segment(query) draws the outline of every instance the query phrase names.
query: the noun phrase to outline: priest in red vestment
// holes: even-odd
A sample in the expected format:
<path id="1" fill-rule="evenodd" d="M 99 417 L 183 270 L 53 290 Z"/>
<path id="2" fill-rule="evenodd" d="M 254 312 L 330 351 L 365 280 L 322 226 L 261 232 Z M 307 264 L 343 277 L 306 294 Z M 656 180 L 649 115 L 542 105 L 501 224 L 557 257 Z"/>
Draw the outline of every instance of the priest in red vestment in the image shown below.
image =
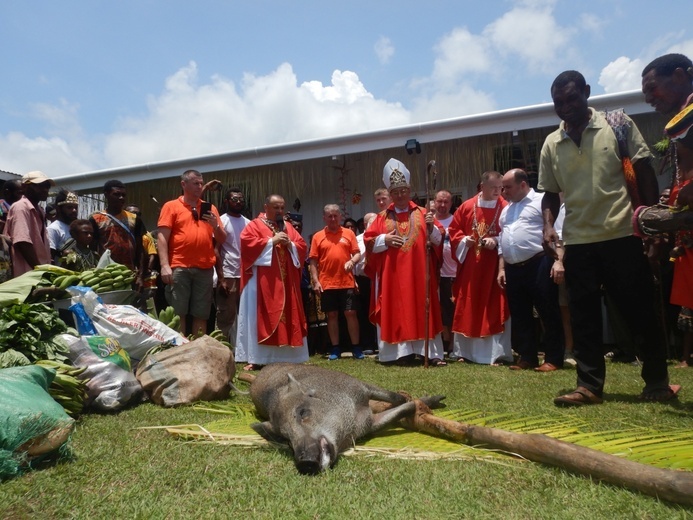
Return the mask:
<path id="1" fill-rule="evenodd" d="M 307 246 L 300 234 L 284 218 L 285 199 L 278 195 L 271 195 L 265 201 L 264 212 L 260 214 L 245 227 L 240 236 L 241 246 L 241 292 L 235 353 L 236 361 L 248 363 L 245 370 L 252 370 L 273 362 L 304 362 L 308 360 L 307 331 L 300 286 L 301 272 L 306 256 Z"/>
<path id="2" fill-rule="evenodd" d="M 455 311 L 452 329 L 454 336 L 453 356 L 462 361 L 466 360 L 484 364 L 496 364 L 513 361 L 511 346 L 509 312 L 504 290 L 497 284 L 498 258 L 497 252 L 500 214 L 507 203 L 501 196 L 502 176 L 499 172 L 489 171 L 482 174 L 481 192 L 467 200 L 458 208 L 448 229 L 452 251 L 459 264 L 453 290 L 455 301 Z"/>
<path id="3" fill-rule="evenodd" d="M 379 358 L 380 362 L 409 361 L 416 357 L 425 355 L 426 319 L 425 313 L 427 241 L 431 243 L 429 255 L 429 278 L 428 355 L 432 366 L 443 366 L 442 323 L 437 289 L 445 230 L 434 218 L 434 214 L 411 202 L 410 173 L 402 163 L 391 158 L 384 169 L 383 180 L 389 191 L 393 202 L 376 217 L 363 235 L 367 253 L 367 271 L 375 280 L 370 312 L 371 321 L 377 325 L 379 330 Z"/>

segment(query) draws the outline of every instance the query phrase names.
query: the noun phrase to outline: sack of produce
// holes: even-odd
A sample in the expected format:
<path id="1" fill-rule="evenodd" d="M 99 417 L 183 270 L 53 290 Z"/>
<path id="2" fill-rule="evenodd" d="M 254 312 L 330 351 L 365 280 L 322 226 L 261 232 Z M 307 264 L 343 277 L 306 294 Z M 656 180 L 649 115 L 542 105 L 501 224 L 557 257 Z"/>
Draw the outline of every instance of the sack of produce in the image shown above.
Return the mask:
<path id="1" fill-rule="evenodd" d="M 73 303 L 81 303 L 85 311 L 91 320 L 98 334 L 112 338 L 118 341 L 122 348 L 128 352 L 133 366 L 135 366 L 146 353 L 150 349 L 163 343 L 178 345 L 187 343 L 187 339 L 176 331 L 157 320 L 143 313 L 131 305 L 109 305 L 102 303 L 93 291 L 74 291 L 70 289 L 73 295 Z"/>
<path id="2" fill-rule="evenodd" d="M 87 391 L 88 397 L 85 403 L 85 407 L 107 412 L 113 412 L 121 409 L 129 404 L 141 401 L 143 394 L 143 389 L 133 374 L 130 370 L 130 360 L 126 351 L 122 349 L 115 339 L 101 336 L 88 336 L 76 337 L 65 334 L 60 337 L 69 345 L 69 352 L 68 356 L 73 366 L 86 368 L 78 377 L 87 381 Z"/>
<path id="3" fill-rule="evenodd" d="M 67 415 L 62 406 L 51 397 L 47 390 L 55 375 L 54 370 L 35 365 L 7 368 L 0 370 L 0 437 L 0 480 L 16 476 L 36 462 L 55 452 L 59 456 L 69 455 L 68 441 L 74 427 L 74 420 Z"/>
<path id="4" fill-rule="evenodd" d="M 230 390 L 229 384 L 232 380 L 235 373 L 235 364 L 232 350 L 218 341 L 206 335 L 184 345 L 176 346 L 159 352 L 147 354 L 137 367 L 136 376 L 146 393 L 154 403 L 168 407 L 200 401 L 207 401 L 227 398 Z"/>

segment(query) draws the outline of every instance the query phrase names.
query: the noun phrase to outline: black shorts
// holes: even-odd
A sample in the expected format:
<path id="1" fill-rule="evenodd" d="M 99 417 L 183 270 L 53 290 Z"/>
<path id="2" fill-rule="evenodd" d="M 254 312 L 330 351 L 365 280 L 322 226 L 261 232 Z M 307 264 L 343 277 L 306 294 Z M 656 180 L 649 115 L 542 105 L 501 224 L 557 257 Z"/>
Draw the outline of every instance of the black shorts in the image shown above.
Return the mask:
<path id="1" fill-rule="evenodd" d="M 357 311 L 359 307 L 359 297 L 354 288 L 349 288 L 347 289 L 330 289 L 324 290 L 321 296 L 321 307 L 323 312 L 348 311 Z"/>

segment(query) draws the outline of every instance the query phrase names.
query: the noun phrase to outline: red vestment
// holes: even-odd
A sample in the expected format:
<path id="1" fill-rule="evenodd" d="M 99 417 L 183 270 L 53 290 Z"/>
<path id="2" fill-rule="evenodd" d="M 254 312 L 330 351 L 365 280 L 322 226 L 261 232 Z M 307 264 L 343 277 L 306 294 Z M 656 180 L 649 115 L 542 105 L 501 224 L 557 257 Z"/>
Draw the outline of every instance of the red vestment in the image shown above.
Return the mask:
<path id="1" fill-rule="evenodd" d="M 687 247 L 683 247 L 683 254 L 674 260 L 674 272 L 672 286 L 670 296 L 670 303 L 681 306 L 693 309 L 693 249 Z M 672 188 L 668 204 L 673 205 L 676 203 L 677 195 L 681 188 L 693 181 L 690 179 Z M 692 235 L 693 231 L 680 231 L 675 234 L 675 236 L 686 234 Z"/>
<path id="2" fill-rule="evenodd" d="M 409 201 L 409 212 L 396 213 L 393 204 L 385 211 L 381 212 L 365 232 L 364 237 L 367 253 L 367 267 L 368 273 L 378 277 L 377 292 L 372 299 L 370 314 L 371 321 L 381 327 L 381 339 L 389 343 L 398 343 L 425 339 L 425 299 L 426 295 L 425 272 L 427 232 L 425 220 L 425 209 Z M 433 338 L 443 330 L 438 295 L 438 279 L 442 257 L 442 240 L 440 245 L 431 248 L 429 267 L 429 338 Z M 405 237 L 405 244 L 400 248 L 388 247 L 385 251 L 373 253 L 374 240 L 380 235 L 390 233 L 396 228 L 400 236 Z M 443 227 L 437 222 L 433 222 L 444 237 L 445 232 Z"/>
<path id="3" fill-rule="evenodd" d="M 285 246 L 274 246 L 272 252 L 272 262 L 270 266 L 254 265 L 267 245 L 268 241 L 275 233 L 265 219 L 266 214 L 262 213 L 245 227 L 240 236 L 241 246 L 241 292 L 251 280 L 253 273 L 253 267 L 256 267 L 257 301 L 257 343 L 267 346 L 289 346 L 300 347 L 304 344 L 303 339 L 307 333 L 307 329 L 300 288 L 301 270 L 306 257 L 307 247 L 300 234 L 293 228 L 289 222 L 285 222 L 285 231 L 297 249 L 300 267 L 296 268 L 293 263 L 290 252 Z"/>
<path id="4" fill-rule="evenodd" d="M 452 331 L 467 337 L 478 338 L 494 335 L 504 331 L 504 322 L 510 317 L 504 290 L 500 288 L 497 282 L 498 266 L 498 258 L 497 249 L 491 250 L 476 247 L 480 238 L 498 237 L 500 231 L 498 219 L 503 208 L 508 202 L 500 196 L 494 209 L 479 207 L 477 201 L 480 196 L 476 195 L 463 203 L 456 211 L 448 229 L 453 257 L 458 258 L 456 253 L 465 236 L 473 236 L 477 242 L 468 248 L 463 264 L 458 265 L 457 274 L 453 286 L 453 294 L 455 298 L 455 312 L 453 320 Z"/>

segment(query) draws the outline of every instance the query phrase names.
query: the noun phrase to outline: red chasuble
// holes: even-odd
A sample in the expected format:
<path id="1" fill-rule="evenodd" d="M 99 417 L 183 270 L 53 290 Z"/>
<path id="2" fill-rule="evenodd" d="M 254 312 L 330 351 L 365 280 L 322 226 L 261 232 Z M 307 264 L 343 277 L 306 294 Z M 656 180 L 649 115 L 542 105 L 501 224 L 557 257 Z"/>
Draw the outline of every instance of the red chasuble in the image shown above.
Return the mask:
<path id="1" fill-rule="evenodd" d="M 380 213 L 366 231 L 364 235 L 364 242 L 366 246 L 368 271 L 379 278 L 378 290 L 373 299 L 370 311 L 371 321 L 381 326 L 381 339 L 389 343 L 395 343 L 425 339 L 425 298 L 426 294 L 425 273 L 426 238 L 425 210 L 410 201 L 408 212 L 396 213 L 393 204 L 385 211 Z M 440 245 L 431 249 L 429 268 L 430 311 L 429 316 L 429 339 L 442 331 L 442 324 L 438 294 L 438 279 L 442 257 L 442 240 Z M 406 238 L 405 244 L 400 248 L 389 248 L 379 253 L 372 253 L 374 242 L 378 235 L 389 233 L 396 229 L 397 234 Z M 436 225 L 444 236 L 444 228 L 435 220 Z"/>
<path id="2" fill-rule="evenodd" d="M 257 331 L 258 343 L 267 346 L 303 346 L 303 339 L 307 333 L 307 329 L 300 288 L 301 268 L 294 267 L 289 250 L 284 246 L 273 246 L 271 266 L 256 266 L 257 278 L 253 280 L 253 266 L 275 232 L 271 221 L 267 221 L 263 212 L 258 217 L 250 222 L 241 233 L 241 292 L 250 283 L 257 283 Z M 305 262 L 307 249 L 306 243 L 289 222 L 285 222 L 285 231 L 297 248 L 300 266 Z"/>
<path id="3" fill-rule="evenodd" d="M 470 235 L 475 238 L 477 244 L 468 249 L 464 262 L 458 266 L 457 273 L 453 286 L 453 294 L 455 298 L 455 311 L 453 320 L 452 331 L 468 337 L 479 338 L 494 335 L 504 331 L 504 322 L 508 319 L 509 315 L 505 293 L 497 284 L 498 264 L 497 249 L 491 250 L 478 247 L 480 238 L 497 237 L 500 231 L 498 220 L 503 207 L 507 206 L 507 201 L 500 196 L 494 208 L 477 207 L 478 194 L 458 207 L 448 229 L 453 257 L 465 236 Z"/>

